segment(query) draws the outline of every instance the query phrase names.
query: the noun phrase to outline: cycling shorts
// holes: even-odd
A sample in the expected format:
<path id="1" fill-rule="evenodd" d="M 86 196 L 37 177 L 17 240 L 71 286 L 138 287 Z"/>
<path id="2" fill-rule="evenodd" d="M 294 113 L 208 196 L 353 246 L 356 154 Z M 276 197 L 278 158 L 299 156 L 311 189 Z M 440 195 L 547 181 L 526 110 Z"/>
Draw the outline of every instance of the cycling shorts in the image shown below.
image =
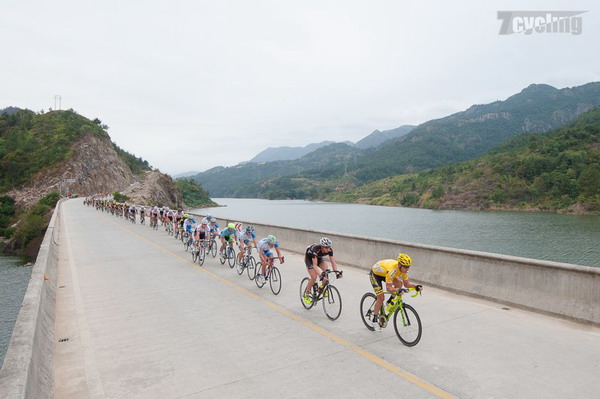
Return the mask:
<path id="1" fill-rule="evenodd" d="M 234 237 L 231 235 L 226 235 L 221 237 L 223 237 L 223 238 L 226 242 L 230 242 L 234 241 Z"/>
<path id="2" fill-rule="evenodd" d="M 311 256 L 305 256 L 305 264 L 308 270 L 313 270 L 314 268 L 312 259 L 314 258 Z M 320 264 L 325 261 L 325 257 L 318 257 L 317 260 L 317 265 L 321 265 Z"/>
<path id="3" fill-rule="evenodd" d="M 199 239 L 201 240 L 205 240 L 206 236 L 206 233 L 204 232 L 200 232 L 199 235 Z"/>
<path id="4" fill-rule="evenodd" d="M 383 288 L 383 284 L 385 280 L 384 276 L 375 275 L 372 271 L 368 274 L 370 274 L 370 280 L 373 287 L 376 295 L 380 295 L 384 292 Z"/>
<path id="5" fill-rule="evenodd" d="M 262 249 L 261 252 L 265 257 L 273 257 L 273 255 L 272 251 L 268 249 L 266 250 Z"/>

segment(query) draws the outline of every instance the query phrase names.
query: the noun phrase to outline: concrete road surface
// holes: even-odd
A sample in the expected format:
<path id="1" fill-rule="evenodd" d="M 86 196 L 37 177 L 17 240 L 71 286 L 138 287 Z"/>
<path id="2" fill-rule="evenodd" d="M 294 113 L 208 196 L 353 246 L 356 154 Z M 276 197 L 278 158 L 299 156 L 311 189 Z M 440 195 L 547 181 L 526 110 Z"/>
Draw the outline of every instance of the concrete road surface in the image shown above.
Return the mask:
<path id="1" fill-rule="evenodd" d="M 391 325 L 381 333 L 367 331 L 359 316 L 359 300 L 371 288 L 366 271 L 344 267 L 344 278 L 335 282 L 343 298 L 342 316 L 334 322 L 327 318 L 320 303 L 310 311 L 303 308 L 299 298 L 299 283 L 306 274 L 302 256 L 285 252 L 287 262 L 280 266 L 283 283 L 281 293 L 275 297 L 267 286 L 260 289 L 251 281 L 210 256 L 202 267 L 194 264 L 180 242 L 158 231 L 83 206 L 81 200 L 69 200 L 63 206 L 57 300 L 57 339 L 55 360 L 56 398 L 349 398 L 382 397 L 540 398 L 557 397 L 600 398 L 600 329 L 426 287 L 423 296 L 405 299 L 417 309 L 425 326 L 420 344 L 410 348 L 401 344 Z M 269 231 L 258 231 L 260 237 L 268 235 Z M 382 259 L 396 254 L 381 254 Z"/>

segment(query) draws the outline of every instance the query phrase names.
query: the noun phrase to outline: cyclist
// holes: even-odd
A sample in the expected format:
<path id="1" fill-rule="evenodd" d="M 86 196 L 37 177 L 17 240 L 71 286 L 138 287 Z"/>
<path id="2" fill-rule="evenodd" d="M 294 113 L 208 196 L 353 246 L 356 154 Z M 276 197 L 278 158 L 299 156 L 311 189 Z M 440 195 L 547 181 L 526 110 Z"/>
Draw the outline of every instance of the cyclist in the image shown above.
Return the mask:
<path id="1" fill-rule="evenodd" d="M 229 223 L 227 227 L 220 233 L 220 237 L 222 244 L 221 248 L 220 249 L 220 253 L 224 253 L 225 249 L 226 242 L 230 242 L 235 241 L 237 245 L 239 233 L 236 229 L 235 223 Z"/>
<path id="2" fill-rule="evenodd" d="M 412 263 L 411 258 L 406 254 L 400 252 L 396 260 L 392 259 L 381 260 L 373 265 L 370 272 L 370 280 L 377 296 L 372 323 L 373 328 L 377 331 L 382 331 L 378 321 L 378 316 L 384 300 L 383 282 L 385 279 L 386 290 L 394 296 L 397 295 L 397 291 L 403 287 L 408 288 L 414 288 L 419 292 L 424 288 L 420 285 L 415 285 L 410 283 L 407 275 Z"/>
<path id="3" fill-rule="evenodd" d="M 309 293 L 311 288 L 317 279 L 327 268 L 325 256 L 329 256 L 329 260 L 335 273 L 337 278 L 342 278 L 342 271 L 339 271 L 333 255 L 332 242 L 329 238 L 323 237 L 320 240 L 319 244 L 313 244 L 308 247 L 305 254 L 305 263 L 310 279 L 305 289 L 303 300 L 309 306 L 312 302 Z M 326 281 L 327 277 L 322 281 Z"/>
<path id="4" fill-rule="evenodd" d="M 145 206 L 142 205 L 140 208 L 139 212 L 140 214 L 140 222 L 141 224 L 145 224 L 145 217 L 146 211 Z"/>
<path id="5" fill-rule="evenodd" d="M 196 222 L 194 218 L 190 215 L 186 213 L 183 218 L 183 222 L 182 224 L 186 233 L 188 233 L 188 237 L 191 237 L 196 226 Z"/>
<path id="6" fill-rule="evenodd" d="M 201 245 L 206 246 L 206 240 L 208 240 L 209 232 L 210 234 L 210 229 L 203 219 L 199 225 L 198 225 L 194 231 L 194 240 L 197 246 Z"/>
<path id="7" fill-rule="evenodd" d="M 132 204 L 129 208 L 128 213 L 129 211 L 129 216 L 135 223 L 137 211 L 136 206 Z"/>
<path id="8" fill-rule="evenodd" d="M 184 214 L 182 209 L 178 210 L 180 211 L 175 212 L 174 217 L 174 230 L 175 232 L 179 232 L 182 222 Z"/>
<path id="9" fill-rule="evenodd" d="M 200 221 L 202 222 L 206 222 L 206 224 L 208 224 L 212 218 L 213 217 L 209 214 L 208 214 Z"/>
<path id="10" fill-rule="evenodd" d="M 239 236 L 239 244 L 238 263 L 241 264 L 243 259 L 245 246 L 249 246 L 251 249 L 250 241 L 254 242 L 254 247 L 258 246 L 257 245 L 256 240 L 256 236 L 254 233 L 255 230 L 253 226 L 247 226 L 244 233 Z"/>
<path id="11" fill-rule="evenodd" d="M 158 223 L 158 220 L 159 210 L 157 206 L 153 206 L 150 211 L 151 223 L 152 225 L 152 221 L 154 223 Z M 162 214 L 161 216 L 161 222 L 162 220 Z"/>
<path id="12" fill-rule="evenodd" d="M 211 238 L 215 238 L 215 237 L 220 235 L 220 231 L 219 226 L 215 218 L 213 217 L 211 217 L 208 224 L 209 230 L 211 234 Z"/>
<path id="13" fill-rule="evenodd" d="M 274 247 L 282 265 L 284 262 L 284 258 L 281 254 L 279 247 L 279 244 L 275 236 L 269 234 L 269 236 L 260 240 L 257 245 L 257 250 L 259 254 L 262 266 L 262 270 L 257 272 L 256 278 L 263 278 L 265 275 L 265 271 L 267 262 L 273 260 L 273 254 L 271 250 Z"/>

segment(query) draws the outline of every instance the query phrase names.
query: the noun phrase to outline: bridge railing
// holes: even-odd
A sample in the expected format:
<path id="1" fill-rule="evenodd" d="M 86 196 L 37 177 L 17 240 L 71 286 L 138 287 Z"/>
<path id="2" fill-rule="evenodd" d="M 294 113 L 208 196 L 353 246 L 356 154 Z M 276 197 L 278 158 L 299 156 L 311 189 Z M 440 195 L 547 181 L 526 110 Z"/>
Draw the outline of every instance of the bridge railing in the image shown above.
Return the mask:
<path id="1" fill-rule="evenodd" d="M 58 236 L 60 225 L 60 208 L 63 200 L 60 200 L 56 207 L 46 232 L 35 262 L 22 306 L 16 321 L 11 339 L 0 373 L 0 397 L 13 399 L 30 398 L 48 398 L 53 397 L 54 376 L 53 366 L 55 337 L 55 306 L 58 260 Z"/>

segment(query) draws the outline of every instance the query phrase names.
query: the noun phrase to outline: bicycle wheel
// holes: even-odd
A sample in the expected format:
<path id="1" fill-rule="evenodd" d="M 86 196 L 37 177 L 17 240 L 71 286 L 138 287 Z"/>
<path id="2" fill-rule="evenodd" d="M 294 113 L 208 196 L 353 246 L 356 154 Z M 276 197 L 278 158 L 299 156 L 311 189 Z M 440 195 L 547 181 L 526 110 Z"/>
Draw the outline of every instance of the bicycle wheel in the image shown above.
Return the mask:
<path id="1" fill-rule="evenodd" d="M 244 271 L 245 265 L 249 264 L 248 263 L 248 259 L 244 259 L 243 257 L 242 262 L 236 262 L 236 270 L 238 274 L 238 275 L 242 275 Z"/>
<path id="2" fill-rule="evenodd" d="M 225 264 L 226 260 L 226 256 L 224 252 L 220 252 L 219 255 L 219 260 L 222 265 Z"/>
<path id="3" fill-rule="evenodd" d="M 374 328 L 371 325 L 371 321 L 373 314 L 374 309 L 376 300 L 376 296 L 372 293 L 367 293 L 363 295 L 360 304 L 360 308 L 361 318 L 366 327 L 370 330 L 374 332 Z"/>
<path id="4" fill-rule="evenodd" d="M 278 295 L 280 293 L 282 285 L 282 281 L 280 272 L 277 267 L 273 266 L 270 273 L 269 277 L 270 287 L 274 295 Z"/>
<path id="5" fill-rule="evenodd" d="M 196 261 L 198 258 L 198 249 L 192 249 L 191 253 L 192 257 L 192 262 L 196 262 Z"/>
<path id="6" fill-rule="evenodd" d="M 200 266 L 202 266 L 205 260 L 206 254 L 206 250 L 204 246 L 200 246 L 198 256 L 198 262 Z"/>
<path id="7" fill-rule="evenodd" d="M 230 268 L 232 268 L 235 266 L 236 260 L 236 255 L 235 251 L 232 247 L 228 247 L 226 250 L 227 258 Z"/>
<path id="8" fill-rule="evenodd" d="M 416 345 L 420 341 L 422 333 L 422 326 L 420 318 L 415 309 L 411 306 L 407 304 L 403 304 L 403 306 L 398 308 L 394 314 L 394 326 L 397 336 L 404 345 L 411 347 Z"/>
<path id="9" fill-rule="evenodd" d="M 310 280 L 308 277 L 306 277 L 301 281 L 299 295 L 300 293 L 300 300 L 304 308 L 309 309 L 313 307 L 315 303 L 313 302 L 312 301 L 310 305 L 304 302 L 304 295 L 306 288 L 307 285 Z"/>
<path id="10" fill-rule="evenodd" d="M 323 304 L 323 308 L 325 313 L 328 318 L 332 320 L 336 320 L 341 315 L 342 307 L 342 301 L 341 296 L 338 290 L 335 286 L 328 285 L 322 300 Z"/>
<path id="11" fill-rule="evenodd" d="M 188 251 L 190 246 L 189 240 L 188 237 L 184 237 L 183 243 L 185 251 Z"/>
<path id="12" fill-rule="evenodd" d="M 256 265 L 256 274 L 254 280 L 256 284 L 259 288 L 262 288 L 265 284 L 266 281 L 265 280 L 263 275 L 260 279 L 256 277 L 260 273 L 262 273 L 262 263 L 260 262 L 259 261 Z"/>
<path id="13" fill-rule="evenodd" d="M 210 241 L 210 249 L 209 247 L 212 257 L 215 258 L 217 254 L 217 245 L 215 240 L 214 239 Z"/>
<path id="14" fill-rule="evenodd" d="M 256 262 L 254 258 L 252 257 L 249 258 L 249 259 L 246 267 L 248 276 L 249 279 L 252 280 L 255 278 L 256 270 Z"/>

